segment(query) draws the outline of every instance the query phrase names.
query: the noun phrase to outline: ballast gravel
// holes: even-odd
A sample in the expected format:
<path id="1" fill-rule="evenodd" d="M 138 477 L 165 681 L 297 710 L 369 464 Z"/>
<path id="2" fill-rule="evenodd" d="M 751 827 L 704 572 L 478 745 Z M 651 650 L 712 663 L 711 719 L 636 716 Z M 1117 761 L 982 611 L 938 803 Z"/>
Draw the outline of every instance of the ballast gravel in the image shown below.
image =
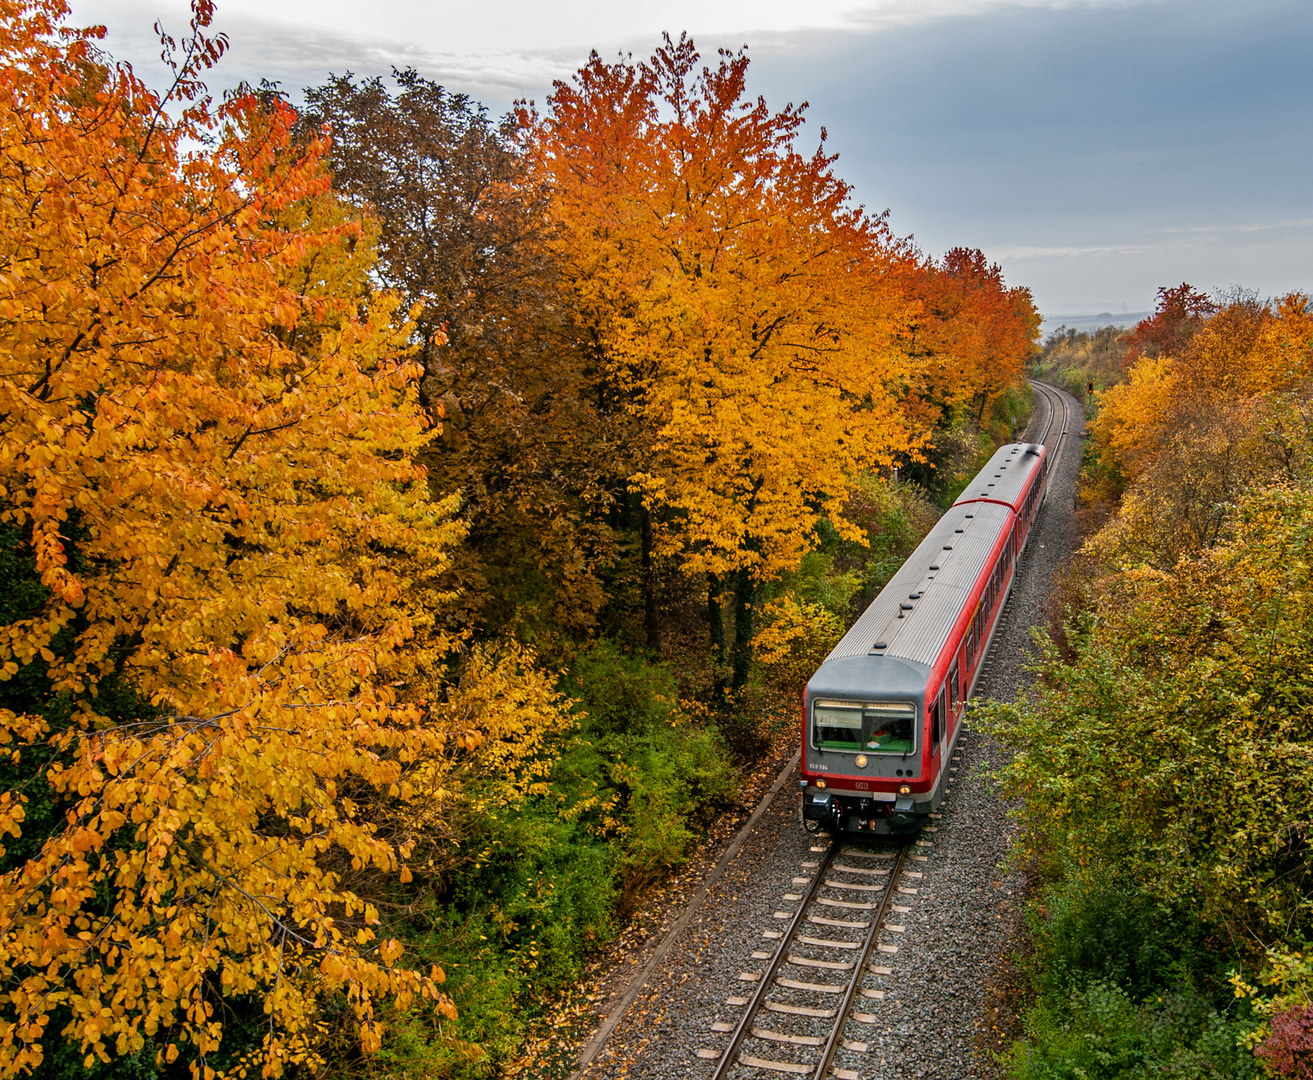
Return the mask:
<path id="1" fill-rule="evenodd" d="M 939 818 L 906 868 L 920 874 L 914 895 L 899 895 L 901 932 L 882 931 L 879 941 L 898 950 L 874 955 L 892 974 L 866 978 L 863 985 L 884 988 L 883 1000 L 864 1000 L 859 1008 L 875 1022 L 849 1025 L 847 1036 L 867 1042 L 867 1053 L 839 1050 L 834 1066 L 853 1071 L 863 1080 L 988 1078 L 996 1069 L 977 1049 L 989 976 L 1021 924 L 1024 879 L 1007 864 L 1015 828 L 989 774 L 1004 762 L 1001 749 L 967 724 L 959 741 L 956 778 Z M 802 891 L 793 878 L 807 876 L 824 840 L 803 832 L 800 820 L 795 776 L 771 805 L 600 1052 L 582 1075 L 591 1080 L 707 1080 L 730 1036 L 714 1026 L 733 1028 L 743 1011 L 726 1000 L 748 998 L 767 962 L 752 955 L 774 947 L 767 935 L 787 925 L 777 914 L 796 908 L 785 896 Z M 1030 682 L 1025 668 L 1035 657 L 1029 628 L 1042 623 L 1054 574 L 1079 542 L 1072 512 L 1083 428 L 1081 406 L 1072 401 L 1067 441 L 1051 469 L 1049 494 L 1038 516 L 976 698 L 1011 699 Z M 1027 438 L 1038 438 L 1048 418 L 1042 396 Z M 768 1074 L 736 1067 L 734 1078 Z"/>

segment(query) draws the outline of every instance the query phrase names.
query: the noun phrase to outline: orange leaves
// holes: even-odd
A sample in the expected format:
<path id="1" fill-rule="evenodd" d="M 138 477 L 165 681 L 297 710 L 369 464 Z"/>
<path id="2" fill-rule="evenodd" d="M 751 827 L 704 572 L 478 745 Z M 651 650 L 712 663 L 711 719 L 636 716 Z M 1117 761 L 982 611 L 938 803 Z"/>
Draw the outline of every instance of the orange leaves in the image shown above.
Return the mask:
<path id="1" fill-rule="evenodd" d="M 1307 432 L 1308 388 L 1313 369 L 1313 325 L 1305 296 L 1296 294 L 1280 299 L 1274 307 L 1239 294 L 1220 306 L 1186 287 L 1160 290 L 1159 310 L 1135 330 L 1136 352 L 1126 381 L 1103 392 L 1091 432 L 1106 474 L 1130 482 L 1115 519 L 1092 541 L 1093 548 L 1115 566 L 1146 564 L 1169 571 L 1183 555 L 1192 555 L 1226 538 L 1240 492 L 1302 475 L 1313 455 Z"/>
<path id="2" fill-rule="evenodd" d="M 909 411 L 932 426 L 940 426 L 942 414 L 969 405 L 979 422 L 988 403 L 1022 378 L 1024 361 L 1034 350 L 1033 342 L 1039 331 L 1039 317 L 1027 289 L 1005 287 L 999 266 L 989 264 L 981 251 L 954 247 L 938 262 L 910 252 L 890 269 L 907 303 L 907 323 L 900 333 L 900 343 L 914 361 L 914 374 L 910 382 Z"/>
<path id="3" fill-rule="evenodd" d="M 657 544 L 691 572 L 723 573 L 744 565 L 763 578 L 797 563 L 820 513 L 843 526 L 842 503 L 849 476 L 915 444 L 893 390 L 907 372 L 892 333 L 901 306 L 880 278 L 890 256 L 885 226 L 854 208 L 822 147 L 808 159 L 793 148 L 803 114 L 792 106 L 772 115 L 761 100 L 744 100 L 747 57 L 723 53 L 718 65 L 701 69 L 691 41 L 667 41 L 648 62 L 605 65 L 596 55 L 570 84 L 557 83 L 546 118 L 524 116 L 539 165 L 554 185 L 554 212 L 562 224 L 561 257 L 570 263 L 577 301 L 605 353 L 607 379 L 642 426 L 631 482 L 649 505 L 669 511 Z"/>

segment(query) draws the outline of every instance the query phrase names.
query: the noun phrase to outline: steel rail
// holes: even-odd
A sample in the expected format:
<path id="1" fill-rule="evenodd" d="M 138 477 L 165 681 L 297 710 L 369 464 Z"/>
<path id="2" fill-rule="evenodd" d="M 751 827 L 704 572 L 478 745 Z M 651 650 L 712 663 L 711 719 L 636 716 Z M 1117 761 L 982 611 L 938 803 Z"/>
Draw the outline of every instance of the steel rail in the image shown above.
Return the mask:
<path id="1" fill-rule="evenodd" d="M 1048 416 L 1044 431 L 1036 441 L 1042 445 L 1046 444 L 1047 437 L 1051 429 L 1055 411 L 1054 403 L 1049 391 L 1049 385 L 1035 380 L 1029 380 L 1032 386 L 1039 390 L 1048 408 Z"/>
<path id="2" fill-rule="evenodd" d="M 1070 416 L 1070 407 L 1067 394 L 1059 388 L 1037 380 L 1029 380 L 1032 386 L 1042 391 L 1049 406 L 1049 415 L 1044 432 L 1037 441 L 1046 445 L 1057 410 L 1056 406 L 1059 402 L 1062 407 L 1062 423 L 1058 438 L 1053 448 L 1055 460 L 1062 447 L 1068 433 Z"/>
<path id="3" fill-rule="evenodd" d="M 897 889 L 897 883 L 907 855 L 911 849 L 913 842 L 909 841 L 899 851 L 889 877 L 888 884 L 867 936 L 855 974 L 838 1011 L 839 1017 L 826 1045 L 820 1064 L 813 1076 L 813 1080 L 822 1080 L 830 1067 L 849 1019 L 849 1015 L 864 977 L 871 954 L 877 943 L 880 929 L 887 912 L 889 904 Z"/>
<path id="4" fill-rule="evenodd" d="M 738 1049 L 760 1010 L 762 1002 L 779 967 L 784 963 L 788 949 L 817 893 L 823 885 L 825 875 L 840 845 L 839 837 L 835 836 L 819 862 L 813 879 L 780 941 L 779 947 L 759 982 L 756 990 L 745 1007 L 743 1016 L 734 1031 L 713 1075 L 711 1080 L 723 1080 L 734 1063 Z"/>

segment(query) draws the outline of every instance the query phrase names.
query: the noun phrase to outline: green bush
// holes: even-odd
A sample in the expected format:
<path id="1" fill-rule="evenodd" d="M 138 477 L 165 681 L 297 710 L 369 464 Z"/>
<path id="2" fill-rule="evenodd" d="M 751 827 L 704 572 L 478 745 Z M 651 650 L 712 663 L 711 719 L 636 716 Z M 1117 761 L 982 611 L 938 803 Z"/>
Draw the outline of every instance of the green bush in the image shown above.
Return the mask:
<path id="1" fill-rule="evenodd" d="M 547 793 L 511 801 L 495 796 L 497 777 L 474 782 L 467 795 L 479 804 L 463 845 L 467 858 L 447 893 L 433 902 L 423 931 L 412 918 L 407 943 L 410 954 L 443 967 L 458 1019 L 439 1025 L 419 1009 L 395 1020 L 382 1055 L 370 1061 L 356 1059 L 339 1061 L 336 1077 L 405 1075 L 456 1080 L 486 1076 L 516 1056 L 553 994 L 580 981 L 591 956 L 611 938 L 648 886 L 685 861 L 708 818 L 736 798 L 737 775 L 718 735 L 689 721 L 680 710 L 675 680 L 667 669 L 603 641 L 580 653 L 560 681 L 561 690 L 576 700 L 579 723 L 552 766 Z"/>
<path id="2" fill-rule="evenodd" d="M 1094 983 L 1111 983 L 1139 998 L 1164 991 L 1185 981 L 1206 977 L 1214 987 L 1226 987 L 1226 969 L 1213 970 L 1217 954 L 1208 947 L 1206 929 L 1194 914 L 1181 906 L 1164 908 L 1132 883 L 1105 867 L 1065 876 L 1044 889 L 1038 915 L 1032 921 L 1038 955 L 1038 991 L 1047 998 L 1062 998 L 1073 986 L 1081 988 Z"/>
<path id="3" fill-rule="evenodd" d="M 996 446 L 1015 441 L 1024 430 L 1033 412 L 1035 403 L 1035 392 L 1028 382 L 1020 381 L 1006 388 L 993 402 L 988 425 L 988 437 L 991 444 Z"/>
<path id="4" fill-rule="evenodd" d="M 562 681 L 561 690 L 579 702 L 584 732 L 591 734 L 625 733 L 640 735 L 681 721 L 676 680 L 664 666 L 647 661 L 640 653 L 624 651 L 613 642 L 602 640 L 578 654 Z"/>
<path id="5" fill-rule="evenodd" d="M 1030 962 L 1036 999 L 1025 1015 L 1025 1037 L 1003 1057 L 1010 1080 L 1149 1080 L 1235 1080 L 1262 1075 L 1251 1050 L 1245 1048 L 1245 1039 L 1258 1025 L 1247 1004 L 1237 1004 L 1227 977 L 1233 958 L 1218 948 L 1195 913 L 1181 905 L 1169 907 L 1155 901 L 1132 881 L 1104 867 L 1068 868 L 1042 890 L 1031 912 L 1036 954 Z"/>
<path id="6" fill-rule="evenodd" d="M 1137 1004 L 1122 986 L 1096 981 L 1083 990 L 1074 990 L 1060 1003 L 1041 1002 L 1027 1017 L 1027 1037 L 1006 1055 L 1005 1064 L 1011 1080 L 1241 1080 L 1262 1075 L 1254 1055 L 1242 1045 L 1254 1023 L 1248 1018 L 1217 1011 L 1208 1000 L 1189 991 L 1161 996 Z"/>

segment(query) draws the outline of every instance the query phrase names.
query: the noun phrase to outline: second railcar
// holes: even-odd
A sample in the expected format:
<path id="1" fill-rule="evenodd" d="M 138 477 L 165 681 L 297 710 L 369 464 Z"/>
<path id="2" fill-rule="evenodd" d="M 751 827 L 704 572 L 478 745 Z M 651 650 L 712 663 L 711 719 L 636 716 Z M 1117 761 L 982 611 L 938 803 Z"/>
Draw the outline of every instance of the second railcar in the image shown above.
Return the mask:
<path id="1" fill-rule="evenodd" d="M 975 686 L 1045 490 L 1047 462 L 1043 445 L 1018 443 L 1002 447 L 935 526 L 809 680 L 803 696 L 802 814 L 808 828 L 883 834 L 911 832 L 921 827 L 942 801 L 948 773 L 946 763 L 959 736 L 964 705 Z"/>

